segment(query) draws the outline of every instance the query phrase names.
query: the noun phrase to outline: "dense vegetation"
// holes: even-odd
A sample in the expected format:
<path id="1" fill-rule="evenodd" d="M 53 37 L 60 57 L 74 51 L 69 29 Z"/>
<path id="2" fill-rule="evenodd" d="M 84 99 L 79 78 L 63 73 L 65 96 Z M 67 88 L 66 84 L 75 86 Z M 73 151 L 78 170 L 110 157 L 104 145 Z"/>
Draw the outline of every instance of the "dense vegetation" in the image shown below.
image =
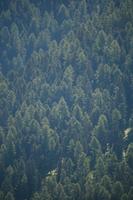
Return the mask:
<path id="1" fill-rule="evenodd" d="M 133 0 L 63 0 L 0 0 L 0 200 L 133 200 L 133 83 Z"/>

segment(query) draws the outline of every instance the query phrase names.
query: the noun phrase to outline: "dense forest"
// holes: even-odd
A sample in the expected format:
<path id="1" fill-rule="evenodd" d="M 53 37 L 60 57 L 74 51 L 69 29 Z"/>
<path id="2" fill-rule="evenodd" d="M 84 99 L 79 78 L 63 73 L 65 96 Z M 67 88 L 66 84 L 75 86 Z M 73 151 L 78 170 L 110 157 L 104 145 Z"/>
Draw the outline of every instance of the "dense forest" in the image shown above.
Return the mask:
<path id="1" fill-rule="evenodd" d="M 0 200 L 133 200 L 133 0 L 128 0 L 9 0 L 0 0 Z"/>

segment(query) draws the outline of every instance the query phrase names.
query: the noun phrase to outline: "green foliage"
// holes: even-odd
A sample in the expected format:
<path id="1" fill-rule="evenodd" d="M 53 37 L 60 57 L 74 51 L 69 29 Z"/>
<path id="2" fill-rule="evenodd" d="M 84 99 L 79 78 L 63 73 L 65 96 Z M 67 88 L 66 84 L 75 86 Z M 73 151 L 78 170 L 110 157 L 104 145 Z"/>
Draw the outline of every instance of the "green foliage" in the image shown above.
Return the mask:
<path id="1" fill-rule="evenodd" d="M 14 197 L 12 193 L 8 192 L 6 196 L 5 195 L 5 200 L 14 200 Z"/>
<path id="2" fill-rule="evenodd" d="M 123 187 L 121 183 L 117 181 L 118 182 L 114 183 L 113 188 L 112 194 L 113 193 L 112 195 L 114 200 L 117 199 L 121 199 L 121 197 L 123 193 L 124 189 L 123 191 Z"/>
<path id="3" fill-rule="evenodd" d="M 133 60 L 133 4 L 132 0 L 112 0 L 108 1 L 100 0 L 88 0 L 74 1 L 62 0 L 58 1 L 38 0 L 22 0 L 16 1 L 0 0 L 0 23 L 1 27 L 0 32 L 0 200 L 105 200 L 133 200 L 133 111 L 132 107 L 133 97 L 133 70 L 132 66 Z"/>
<path id="4" fill-rule="evenodd" d="M 123 194 L 121 198 L 121 200 L 128 200 L 128 195 L 127 194 Z"/>
<path id="5" fill-rule="evenodd" d="M 133 168 L 133 143 L 129 144 L 126 154 L 126 157 L 128 165 L 132 168 Z"/>

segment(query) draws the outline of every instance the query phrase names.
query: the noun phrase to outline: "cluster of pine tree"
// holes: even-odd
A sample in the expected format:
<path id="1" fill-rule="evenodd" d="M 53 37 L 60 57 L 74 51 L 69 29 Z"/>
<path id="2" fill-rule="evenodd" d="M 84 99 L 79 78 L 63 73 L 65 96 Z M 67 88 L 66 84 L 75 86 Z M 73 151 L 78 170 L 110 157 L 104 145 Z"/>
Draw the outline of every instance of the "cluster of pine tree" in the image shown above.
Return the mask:
<path id="1" fill-rule="evenodd" d="M 8 0 L 0 0 L 0 200 L 133 200 L 133 79 L 133 0 L 127 0 Z"/>

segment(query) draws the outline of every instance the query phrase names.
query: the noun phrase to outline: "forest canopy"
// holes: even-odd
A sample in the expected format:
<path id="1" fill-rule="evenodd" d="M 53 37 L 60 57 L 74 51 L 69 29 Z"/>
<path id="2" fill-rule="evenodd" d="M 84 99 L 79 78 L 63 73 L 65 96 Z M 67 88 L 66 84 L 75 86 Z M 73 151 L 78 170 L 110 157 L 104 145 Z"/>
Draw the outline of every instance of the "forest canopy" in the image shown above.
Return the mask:
<path id="1" fill-rule="evenodd" d="M 133 0 L 35 0 L 0 0 L 0 200 L 133 200 Z"/>

